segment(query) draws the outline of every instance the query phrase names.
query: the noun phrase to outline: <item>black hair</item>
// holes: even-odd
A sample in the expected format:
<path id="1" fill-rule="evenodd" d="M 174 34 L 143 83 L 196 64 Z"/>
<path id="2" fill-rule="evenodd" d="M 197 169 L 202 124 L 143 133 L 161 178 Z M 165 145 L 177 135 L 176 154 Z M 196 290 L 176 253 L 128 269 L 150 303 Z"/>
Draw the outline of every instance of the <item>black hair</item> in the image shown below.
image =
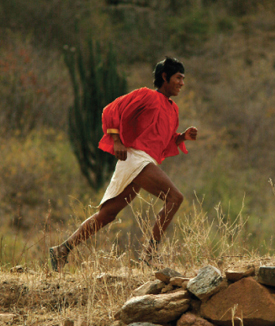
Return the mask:
<path id="1" fill-rule="evenodd" d="M 175 58 L 166 57 L 163 61 L 161 61 L 157 64 L 153 73 L 154 75 L 154 86 L 158 88 L 160 88 L 162 85 L 164 81 L 162 75 L 163 72 L 165 72 L 167 76 L 167 81 L 169 82 L 172 75 L 173 75 L 178 72 L 184 74 L 184 67 L 182 63 L 178 60 Z"/>

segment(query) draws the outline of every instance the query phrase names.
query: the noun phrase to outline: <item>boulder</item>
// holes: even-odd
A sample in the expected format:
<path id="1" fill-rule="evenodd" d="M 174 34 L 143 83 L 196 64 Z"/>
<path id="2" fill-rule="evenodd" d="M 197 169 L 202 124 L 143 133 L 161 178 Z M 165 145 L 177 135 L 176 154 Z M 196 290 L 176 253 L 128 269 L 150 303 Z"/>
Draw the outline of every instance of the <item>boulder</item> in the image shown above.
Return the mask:
<path id="1" fill-rule="evenodd" d="M 222 280 L 221 272 L 215 267 L 209 265 L 200 269 L 197 276 L 189 280 L 189 281 L 187 285 L 187 290 L 189 291 L 201 300 L 205 300 L 206 299 L 210 296 L 218 291 L 223 279 Z"/>
<path id="2" fill-rule="evenodd" d="M 181 316 L 189 307 L 190 299 L 189 293 L 183 290 L 175 293 L 163 294 L 154 295 L 150 294 L 142 296 L 134 297 L 127 301 L 123 306 L 120 311 L 119 317 L 124 323 L 128 324 L 136 322 L 144 322 L 159 323 L 163 324 L 175 320 Z"/>
<path id="3" fill-rule="evenodd" d="M 177 322 L 176 326 L 214 326 L 214 325 L 206 320 L 191 313 L 185 313 L 187 314 L 183 314 L 179 320 Z"/>
<path id="4" fill-rule="evenodd" d="M 211 297 L 207 302 L 203 302 L 200 310 L 201 316 L 209 320 L 217 325 L 226 326 L 232 326 L 232 317 L 235 321 L 235 325 L 240 325 L 239 320 L 242 319 L 245 326 L 270 326 L 275 325 L 275 299 L 270 290 L 260 284 L 251 277 L 244 278 L 230 285 L 225 289 Z"/>

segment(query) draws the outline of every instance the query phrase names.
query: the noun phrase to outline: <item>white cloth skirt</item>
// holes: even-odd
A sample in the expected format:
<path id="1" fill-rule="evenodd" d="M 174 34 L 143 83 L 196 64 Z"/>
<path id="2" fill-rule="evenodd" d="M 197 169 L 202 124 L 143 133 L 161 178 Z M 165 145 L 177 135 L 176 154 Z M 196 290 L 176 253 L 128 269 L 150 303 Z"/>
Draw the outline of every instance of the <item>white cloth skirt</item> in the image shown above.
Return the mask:
<path id="1" fill-rule="evenodd" d="M 110 182 L 100 203 L 99 207 L 108 200 L 116 197 L 123 192 L 123 191 L 139 174 L 144 168 L 144 167 L 150 163 L 155 163 L 153 164 L 158 165 L 157 161 L 149 155 L 143 151 L 131 148 L 127 148 L 127 159 L 124 161 L 119 160 L 116 165 L 116 167 Z"/>

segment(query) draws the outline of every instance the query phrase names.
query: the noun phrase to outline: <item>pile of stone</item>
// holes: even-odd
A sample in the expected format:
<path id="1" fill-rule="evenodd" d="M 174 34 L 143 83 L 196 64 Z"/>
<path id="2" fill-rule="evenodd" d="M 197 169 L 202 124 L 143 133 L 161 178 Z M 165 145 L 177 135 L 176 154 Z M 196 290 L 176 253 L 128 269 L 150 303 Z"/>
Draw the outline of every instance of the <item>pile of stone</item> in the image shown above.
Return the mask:
<path id="1" fill-rule="evenodd" d="M 113 326 L 165 326 L 233 326 L 270 326 L 275 325 L 275 267 L 261 267 L 256 271 L 253 266 L 241 271 L 227 271 L 224 278 L 218 268 L 208 265 L 199 270 L 196 277 L 190 279 L 171 269 L 166 268 L 155 273 L 155 280 L 145 283 L 134 291 L 131 298 L 125 303 L 117 314 Z"/>

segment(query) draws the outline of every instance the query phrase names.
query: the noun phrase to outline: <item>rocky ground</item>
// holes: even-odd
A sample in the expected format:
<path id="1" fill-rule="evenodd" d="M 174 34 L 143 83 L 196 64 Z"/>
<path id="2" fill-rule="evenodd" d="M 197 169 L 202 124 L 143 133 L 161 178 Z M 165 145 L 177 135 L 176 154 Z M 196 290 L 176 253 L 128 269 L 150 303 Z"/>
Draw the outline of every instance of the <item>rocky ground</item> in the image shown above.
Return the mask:
<path id="1" fill-rule="evenodd" d="M 149 282 L 154 283 L 157 277 L 155 269 L 145 268 L 123 268 L 104 273 L 94 269 L 84 268 L 76 272 L 59 274 L 48 271 L 35 271 L 19 266 L 7 271 L 0 272 L 0 325 L 67 325 L 82 326 L 89 325 L 93 326 L 126 325 L 123 321 L 119 319 L 121 309 L 132 296 L 138 297 L 149 294 L 139 292 L 135 289 Z M 212 301 L 219 294 L 218 302 L 222 301 L 222 291 L 231 291 L 243 292 L 245 297 L 249 290 L 253 291 L 257 288 L 261 293 L 265 293 L 266 289 L 262 289 L 257 280 L 259 268 L 263 266 L 275 266 L 275 258 L 269 257 L 257 259 L 237 257 L 225 257 L 223 261 L 218 261 L 206 266 L 212 266 L 219 270 L 223 279 L 227 282 L 226 288 L 222 287 L 216 296 L 211 296 Z M 187 280 L 194 279 L 204 265 L 189 271 L 179 267 L 176 272 L 185 279 L 180 286 L 178 282 L 171 285 L 165 280 L 165 289 L 161 288 L 156 295 L 174 295 L 170 293 L 181 291 L 188 291 Z M 188 300 L 196 298 L 192 305 L 201 300 L 200 295 L 191 294 L 190 289 L 189 294 L 184 293 L 184 301 L 188 296 Z M 275 311 L 275 298 L 271 288 L 267 287 L 268 302 L 273 302 Z M 192 309 L 187 305 L 185 318 L 194 318 L 187 315 Z M 176 325 L 174 321 L 168 322 L 164 325 Z M 204 311 L 209 310 L 206 306 L 204 302 Z M 227 292 L 226 297 L 234 294 Z M 238 288 L 234 290 L 231 284 Z M 272 313 L 269 319 L 272 323 Z M 246 287 L 243 291 L 242 286 Z M 225 325 L 232 325 L 227 323 Z"/>

